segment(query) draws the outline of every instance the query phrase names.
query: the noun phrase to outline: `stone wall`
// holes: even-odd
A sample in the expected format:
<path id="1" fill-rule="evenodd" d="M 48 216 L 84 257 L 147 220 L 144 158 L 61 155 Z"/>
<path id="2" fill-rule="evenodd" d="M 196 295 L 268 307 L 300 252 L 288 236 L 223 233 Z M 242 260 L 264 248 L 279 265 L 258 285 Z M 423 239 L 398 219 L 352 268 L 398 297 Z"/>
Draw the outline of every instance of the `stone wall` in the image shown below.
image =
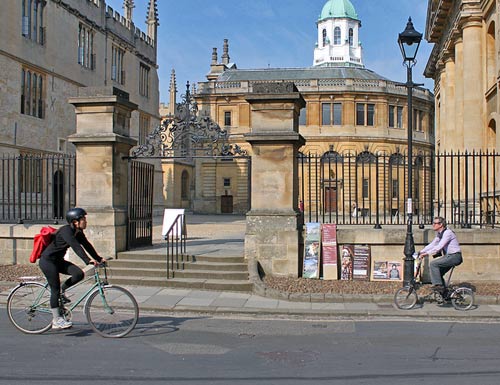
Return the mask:
<path id="1" fill-rule="evenodd" d="M 476 281 L 498 281 L 500 276 L 500 229 L 453 229 L 457 235 L 462 247 L 465 262 L 454 272 L 454 277 L 459 280 Z M 406 228 L 400 227 L 388 227 L 378 230 L 363 226 L 354 226 L 338 229 L 337 234 L 339 247 L 345 244 L 368 244 L 371 248 L 372 261 L 393 260 L 400 260 L 403 264 L 403 251 Z M 38 233 L 43 225 L 13 224 L 0 224 L 0 264 L 4 265 L 17 264 L 28 264 L 33 244 L 33 236 Z M 268 274 L 272 268 L 272 264 L 287 264 L 286 258 L 277 254 L 274 246 L 270 245 L 267 250 L 263 250 L 262 254 L 269 254 L 269 259 L 261 264 Z M 418 251 L 434 238 L 433 230 L 428 229 L 422 230 L 414 229 L 415 246 Z M 86 232 L 87 237 L 96 247 L 99 253 L 101 249 L 100 239 L 102 235 L 98 227 L 92 224 L 93 218 L 89 215 L 89 226 Z M 70 252 L 70 257 L 78 262 L 78 258 Z M 253 225 L 261 225 L 255 221 Z M 287 242 L 286 236 L 282 241 Z M 427 268 L 423 271 L 427 274 Z M 247 242 L 247 247 L 251 246 Z"/>

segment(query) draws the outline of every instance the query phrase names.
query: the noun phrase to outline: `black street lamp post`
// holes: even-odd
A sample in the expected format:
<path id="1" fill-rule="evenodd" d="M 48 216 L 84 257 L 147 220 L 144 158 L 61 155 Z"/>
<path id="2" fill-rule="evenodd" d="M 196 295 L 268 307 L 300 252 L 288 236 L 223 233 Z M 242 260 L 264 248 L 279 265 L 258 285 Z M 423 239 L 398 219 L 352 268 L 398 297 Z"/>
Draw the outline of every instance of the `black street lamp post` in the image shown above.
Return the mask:
<path id="1" fill-rule="evenodd" d="M 413 87 L 418 86 L 412 82 L 412 68 L 416 63 L 416 55 L 422 38 L 422 34 L 416 31 L 410 17 L 404 31 L 399 34 L 398 43 L 400 47 L 407 70 L 407 81 L 406 85 L 408 92 L 408 149 L 407 161 L 408 169 L 408 189 L 407 212 L 408 217 L 407 222 L 407 232 L 405 242 L 404 253 L 405 257 L 404 262 L 404 279 L 403 284 L 406 285 L 413 279 L 414 269 L 414 260 L 413 256 L 415 249 L 412 227 L 413 217 L 413 204 L 412 200 L 413 180 L 413 160 L 412 151 L 413 131 L 412 122 L 413 124 L 412 95 Z"/>

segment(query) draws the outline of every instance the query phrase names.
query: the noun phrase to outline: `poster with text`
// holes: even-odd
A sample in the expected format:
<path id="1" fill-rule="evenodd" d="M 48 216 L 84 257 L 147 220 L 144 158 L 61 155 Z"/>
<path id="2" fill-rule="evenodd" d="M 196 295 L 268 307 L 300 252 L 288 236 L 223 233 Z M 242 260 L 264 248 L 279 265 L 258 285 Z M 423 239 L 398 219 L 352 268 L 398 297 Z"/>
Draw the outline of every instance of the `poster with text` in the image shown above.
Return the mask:
<path id="1" fill-rule="evenodd" d="M 321 227 L 320 223 L 305 223 L 305 230 L 304 255 L 303 266 L 303 278 L 319 278 L 320 245 L 321 233 Z"/>
<path id="2" fill-rule="evenodd" d="M 323 279 L 328 280 L 338 280 L 338 262 L 337 243 L 336 224 L 323 224 L 322 229 L 322 239 L 321 243 L 322 247 L 323 276 Z"/>
<path id="3" fill-rule="evenodd" d="M 343 245 L 341 253 L 341 268 L 340 270 L 341 280 L 351 280 L 353 277 L 353 265 L 354 253 L 354 249 L 353 245 Z"/>
<path id="4" fill-rule="evenodd" d="M 386 261 L 374 261 L 373 266 L 372 280 L 387 280 L 388 278 L 388 262 Z"/>
<path id="5" fill-rule="evenodd" d="M 400 281 L 403 279 L 402 268 L 402 263 L 397 261 L 389 261 L 388 264 L 388 279 L 391 280 L 396 280 Z"/>
<path id="6" fill-rule="evenodd" d="M 369 272 L 371 263 L 371 251 L 369 245 L 354 245 L 353 262 L 353 279 L 368 280 L 370 276 Z"/>

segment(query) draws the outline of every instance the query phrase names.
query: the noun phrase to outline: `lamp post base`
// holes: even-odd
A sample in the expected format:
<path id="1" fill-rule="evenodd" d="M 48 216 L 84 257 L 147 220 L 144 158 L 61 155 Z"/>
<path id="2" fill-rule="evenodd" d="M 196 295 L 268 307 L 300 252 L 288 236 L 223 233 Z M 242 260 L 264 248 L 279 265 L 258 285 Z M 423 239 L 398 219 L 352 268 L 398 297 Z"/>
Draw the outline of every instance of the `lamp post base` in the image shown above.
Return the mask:
<path id="1" fill-rule="evenodd" d="M 413 234 L 410 227 L 406 235 L 404 253 L 405 256 L 404 261 L 404 270 L 403 285 L 405 286 L 409 284 L 414 277 L 414 260 L 413 255 L 415 251 L 414 241 Z"/>

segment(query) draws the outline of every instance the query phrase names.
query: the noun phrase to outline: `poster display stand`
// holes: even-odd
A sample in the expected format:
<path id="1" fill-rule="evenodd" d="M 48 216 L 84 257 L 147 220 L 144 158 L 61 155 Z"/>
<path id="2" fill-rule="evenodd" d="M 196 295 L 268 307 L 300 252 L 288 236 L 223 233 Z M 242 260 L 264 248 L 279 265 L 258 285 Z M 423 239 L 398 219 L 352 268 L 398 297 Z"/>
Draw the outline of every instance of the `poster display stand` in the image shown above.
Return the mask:
<path id="1" fill-rule="evenodd" d="M 369 280 L 370 276 L 371 256 L 371 251 L 370 246 L 366 245 L 354 245 L 353 271 L 353 279 L 365 280 Z"/>
<path id="2" fill-rule="evenodd" d="M 373 264 L 372 276 L 372 280 L 376 280 L 378 281 L 383 280 L 400 281 L 403 279 L 402 268 L 402 263 L 399 261 L 374 261 Z"/>
<path id="3" fill-rule="evenodd" d="M 338 280 L 338 262 L 337 243 L 336 224 L 323 224 L 322 229 L 322 250 L 323 272 L 323 279 L 328 280 Z"/>
<path id="4" fill-rule="evenodd" d="M 304 248 L 303 271 L 303 278 L 319 278 L 319 270 L 321 235 L 321 223 L 305 223 L 305 239 Z"/>
<path id="5" fill-rule="evenodd" d="M 340 269 L 341 280 L 351 280 L 353 277 L 353 268 L 354 250 L 353 245 L 343 245 L 341 253 L 341 271 Z"/>
<path id="6" fill-rule="evenodd" d="M 162 229 L 162 235 L 165 239 L 167 233 L 174 223 L 179 215 L 185 215 L 185 209 L 165 209 L 164 212 L 163 222 Z M 175 237 L 181 237 L 184 228 L 182 220 L 178 221 L 178 225 L 173 228 L 173 232 L 171 235 Z"/>

